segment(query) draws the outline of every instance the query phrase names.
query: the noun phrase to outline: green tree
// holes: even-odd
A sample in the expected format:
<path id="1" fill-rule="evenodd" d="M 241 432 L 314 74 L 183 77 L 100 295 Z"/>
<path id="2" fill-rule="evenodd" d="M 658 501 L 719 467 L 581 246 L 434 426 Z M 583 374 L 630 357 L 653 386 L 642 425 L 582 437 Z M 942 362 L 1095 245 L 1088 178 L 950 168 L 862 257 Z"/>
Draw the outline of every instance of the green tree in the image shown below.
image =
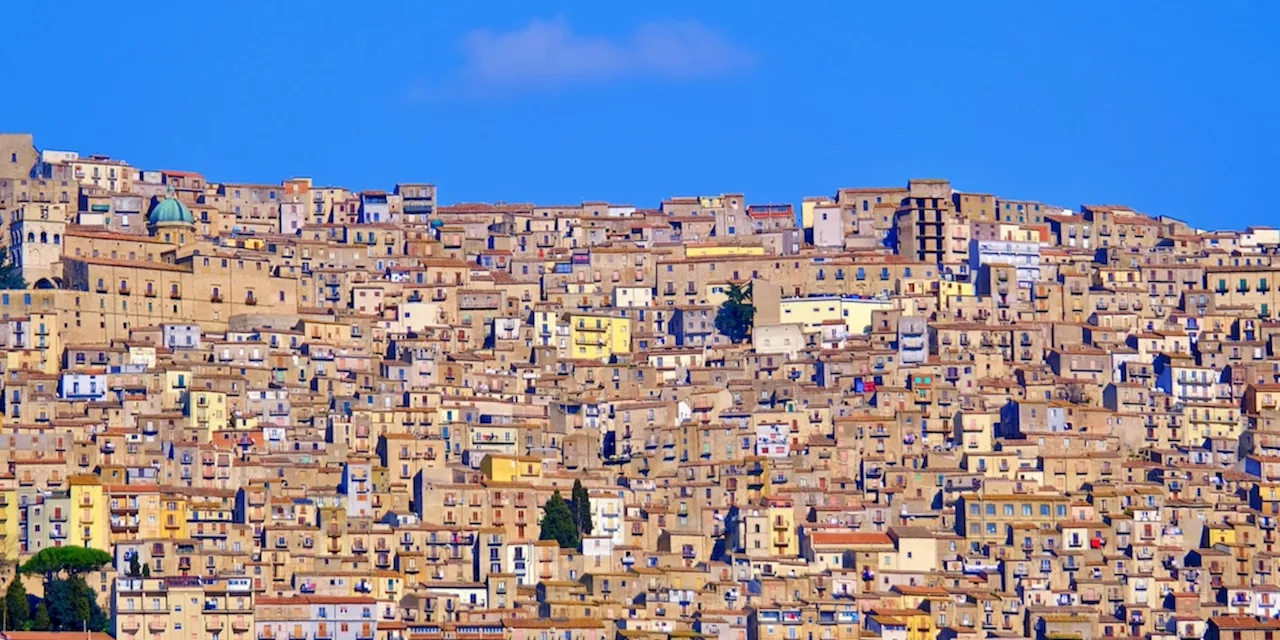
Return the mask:
<path id="1" fill-rule="evenodd" d="M 9 255 L 7 251 L 0 251 L 0 289 L 10 290 L 15 289 L 26 289 L 27 285 L 23 277 L 20 266 L 10 263 L 9 259 Z"/>
<path id="2" fill-rule="evenodd" d="M 34 619 L 29 622 L 30 629 L 36 631 L 47 631 L 51 630 L 52 624 L 48 608 L 45 602 L 41 601 L 36 608 Z"/>
<path id="3" fill-rule="evenodd" d="M 540 533 L 540 540 L 556 540 L 561 548 L 576 548 L 579 542 L 578 531 L 574 524 L 574 517 L 568 505 L 563 499 L 557 489 L 544 505 L 544 511 Z"/>
<path id="4" fill-rule="evenodd" d="M 104 551 L 85 547 L 68 546 L 44 548 L 18 568 L 18 575 L 41 575 L 44 581 L 44 598 L 37 609 L 37 619 L 32 626 L 39 630 L 57 630 L 78 631 L 90 624 L 100 626 L 105 617 L 98 605 L 95 592 L 82 578 L 85 573 L 97 570 L 111 562 L 112 557 Z M 44 621 L 40 619 L 43 610 Z"/>
<path id="5" fill-rule="evenodd" d="M 744 286 L 733 284 L 726 293 L 726 301 L 720 306 L 715 319 L 715 326 L 717 330 L 736 344 L 744 341 L 750 333 L 754 322 L 755 307 L 751 304 L 752 288 L 750 284 Z"/>
<path id="6" fill-rule="evenodd" d="M 575 526 L 581 536 L 592 535 L 593 525 L 589 494 L 579 479 L 575 479 L 571 496 Z"/>
<path id="7" fill-rule="evenodd" d="M 150 565 L 142 565 L 141 578 L 151 578 L 151 572 Z"/>
<path id="8" fill-rule="evenodd" d="M 43 549 L 18 568 L 18 574 L 43 576 L 47 584 L 65 573 L 67 577 L 74 577 L 97 570 L 111 562 L 111 556 L 103 551 L 86 547 L 72 546 L 52 547 Z"/>
<path id="9" fill-rule="evenodd" d="M 47 585 L 44 602 L 47 606 L 53 630 L 70 631 L 82 630 L 102 615 L 93 591 L 79 575 L 68 578 L 55 580 Z"/>
<path id="10" fill-rule="evenodd" d="M 569 503 L 573 517 L 575 528 L 581 531 L 581 512 L 579 508 L 582 499 L 582 495 L 585 490 L 579 479 L 575 479 L 571 492 L 571 497 Z"/>
<path id="11" fill-rule="evenodd" d="M 106 631 L 110 628 L 110 620 L 99 604 L 94 590 L 81 578 L 75 578 L 79 585 L 76 585 L 78 601 L 87 603 L 89 612 L 86 628 L 90 630 Z"/>
<path id="12" fill-rule="evenodd" d="M 6 630 L 21 630 L 30 617 L 30 609 L 27 593 L 20 576 L 15 575 L 5 591 L 4 600 L 5 604 Z"/>
<path id="13" fill-rule="evenodd" d="M 133 578 L 141 577 L 142 570 L 140 561 L 136 552 L 130 556 L 127 576 Z"/>

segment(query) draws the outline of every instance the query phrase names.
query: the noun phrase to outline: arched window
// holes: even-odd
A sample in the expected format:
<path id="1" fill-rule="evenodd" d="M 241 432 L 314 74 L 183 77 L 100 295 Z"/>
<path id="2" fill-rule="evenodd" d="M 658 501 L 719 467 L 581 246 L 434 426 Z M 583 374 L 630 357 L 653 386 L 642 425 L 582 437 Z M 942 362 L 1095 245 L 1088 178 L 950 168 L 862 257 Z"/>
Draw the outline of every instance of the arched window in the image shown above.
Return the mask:
<path id="1" fill-rule="evenodd" d="M 55 245 L 60 245 L 60 234 L 55 233 L 53 236 L 53 241 Z"/>
<path id="2" fill-rule="evenodd" d="M 40 235 L 40 241 L 43 245 L 48 243 L 48 236 L 47 232 L 42 231 Z"/>
<path id="3" fill-rule="evenodd" d="M 35 241 L 35 236 L 34 232 L 29 232 L 27 238 L 27 242 L 34 243 Z"/>

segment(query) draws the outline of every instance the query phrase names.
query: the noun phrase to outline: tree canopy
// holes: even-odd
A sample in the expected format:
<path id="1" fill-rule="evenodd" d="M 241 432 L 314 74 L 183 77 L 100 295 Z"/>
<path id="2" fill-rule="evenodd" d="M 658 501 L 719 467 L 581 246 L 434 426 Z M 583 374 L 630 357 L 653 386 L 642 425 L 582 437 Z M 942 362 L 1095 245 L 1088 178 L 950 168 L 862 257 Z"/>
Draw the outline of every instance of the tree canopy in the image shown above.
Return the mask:
<path id="1" fill-rule="evenodd" d="M 47 581 L 51 581 L 64 572 L 69 577 L 91 572 L 111 563 L 112 557 L 104 551 L 85 547 L 73 546 L 44 548 L 18 568 L 20 574 L 43 575 Z"/>
<path id="2" fill-rule="evenodd" d="M 557 489 L 544 505 L 544 511 L 540 533 L 540 540 L 556 540 L 561 548 L 576 548 L 579 542 L 579 536 L 574 521 L 574 516 L 569 507 Z"/>
<path id="3" fill-rule="evenodd" d="M 715 326 L 717 330 L 735 343 L 740 343 L 748 337 L 752 329 L 754 322 L 755 308 L 751 302 L 752 288 L 750 284 L 744 285 L 732 284 L 726 294 L 726 301 L 720 306 L 715 319 Z"/>

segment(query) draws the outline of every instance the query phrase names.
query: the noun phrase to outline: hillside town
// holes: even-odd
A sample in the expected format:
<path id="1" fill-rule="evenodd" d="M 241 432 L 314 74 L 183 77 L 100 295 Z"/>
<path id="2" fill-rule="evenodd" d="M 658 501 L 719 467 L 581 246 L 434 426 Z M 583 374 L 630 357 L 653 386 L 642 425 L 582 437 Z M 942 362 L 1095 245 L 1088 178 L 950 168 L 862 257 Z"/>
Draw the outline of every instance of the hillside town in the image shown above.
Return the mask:
<path id="1" fill-rule="evenodd" d="M 7 259 L 0 298 L 0 581 L 10 586 L 0 628 L 41 631 L 91 629 L 127 640 L 691 640 L 1268 639 L 1280 631 L 1280 321 L 1280 229 L 1214 231 L 1114 204 L 1066 207 L 969 190 L 940 179 L 908 179 L 903 186 L 840 188 L 791 203 L 753 202 L 743 192 L 672 198 L 652 203 L 442 203 L 429 180 L 358 191 L 295 178 L 255 185 L 75 151 L 40 150 L 31 134 L 0 134 L 0 223 Z M 79 621 L 61 604 L 73 582 L 89 595 Z"/>

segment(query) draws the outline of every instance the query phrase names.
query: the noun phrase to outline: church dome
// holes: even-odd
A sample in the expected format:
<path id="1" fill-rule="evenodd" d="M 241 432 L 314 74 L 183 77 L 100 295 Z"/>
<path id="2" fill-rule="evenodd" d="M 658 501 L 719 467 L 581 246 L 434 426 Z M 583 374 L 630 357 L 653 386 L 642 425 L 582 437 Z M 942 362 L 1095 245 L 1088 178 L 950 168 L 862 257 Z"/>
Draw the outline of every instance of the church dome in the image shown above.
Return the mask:
<path id="1" fill-rule="evenodd" d="M 188 207 L 171 194 L 155 204 L 151 209 L 148 215 L 148 224 L 153 226 L 167 224 L 194 224 L 194 218 Z"/>

